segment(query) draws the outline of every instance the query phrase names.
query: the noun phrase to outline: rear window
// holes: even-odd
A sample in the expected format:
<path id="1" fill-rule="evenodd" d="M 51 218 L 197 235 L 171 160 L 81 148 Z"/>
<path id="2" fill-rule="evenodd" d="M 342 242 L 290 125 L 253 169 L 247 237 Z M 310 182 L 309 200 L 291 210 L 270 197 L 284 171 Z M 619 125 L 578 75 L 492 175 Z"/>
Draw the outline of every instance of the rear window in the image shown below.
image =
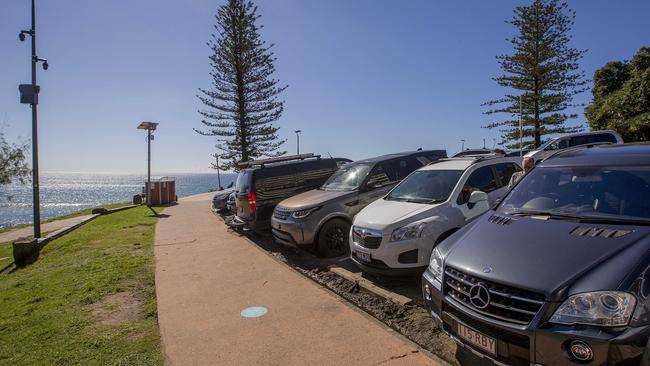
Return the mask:
<path id="1" fill-rule="evenodd" d="M 246 192 L 249 190 L 250 176 L 252 172 L 253 171 L 247 170 L 244 170 L 240 171 L 237 177 L 236 184 L 235 188 L 236 192 Z"/>

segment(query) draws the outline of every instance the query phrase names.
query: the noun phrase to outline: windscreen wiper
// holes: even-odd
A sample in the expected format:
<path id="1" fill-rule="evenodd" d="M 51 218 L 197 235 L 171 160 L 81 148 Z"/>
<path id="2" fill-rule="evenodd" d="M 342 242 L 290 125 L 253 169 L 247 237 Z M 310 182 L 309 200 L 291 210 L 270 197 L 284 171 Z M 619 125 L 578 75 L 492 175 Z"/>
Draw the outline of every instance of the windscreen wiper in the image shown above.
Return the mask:
<path id="1" fill-rule="evenodd" d="M 509 215 L 518 216 L 541 216 L 548 217 L 548 219 L 561 220 L 569 220 L 580 221 L 585 217 L 574 215 L 561 213 L 548 211 L 534 210 L 523 210 L 521 211 L 505 212 Z"/>
<path id="2" fill-rule="evenodd" d="M 604 224 L 621 225 L 641 225 L 646 226 L 650 225 L 650 220 L 642 219 L 623 218 L 619 217 L 599 216 L 585 216 L 579 221 L 582 223 Z"/>

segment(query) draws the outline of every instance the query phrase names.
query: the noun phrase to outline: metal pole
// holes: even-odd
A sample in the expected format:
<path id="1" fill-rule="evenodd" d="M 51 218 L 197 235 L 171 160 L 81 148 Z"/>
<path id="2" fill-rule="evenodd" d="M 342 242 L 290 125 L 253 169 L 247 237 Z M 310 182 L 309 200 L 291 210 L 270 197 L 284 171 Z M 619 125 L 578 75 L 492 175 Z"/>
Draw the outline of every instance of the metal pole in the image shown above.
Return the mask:
<path id="1" fill-rule="evenodd" d="M 150 194 L 151 192 L 151 130 L 149 129 L 147 130 L 148 134 L 147 136 L 148 158 L 148 163 L 147 184 L 147 192 L 146 197 L 147 205 L 150 206 L 151 204 Z"/>
<path id="2" fill-rule="evenodd" d="M 461 141 L 462 145 L 461 146 L 461 152 L 464 151 L 464 144 L 465 140 L 463 138 Z"/>
<path id="3" fill-rule="evenodd" d="M 216 162 L 217 171 L 218 179 L 218 187 L 220 191 L 222 188 L 221 182 L 220 179 L 220 173 L 219 162 L 219 158 L 218 154 L 215 154 Z"/>
<path id="4" fill-rule="evenodd" d="M 524 158 L 523 157 L 523 122 L 522 117 L 523 113 L 523 109 L 522 105 L 523 95 L 520 95 L 519 101 L 520 106 L 519 121 L 520 139 L 519 143 L 520 151 L 520 157 Z"/>
<path id="5" fill-rule="evenodd" d="M 297 137 L 297 155 L 300 155 L 299 144 L 299 133 L 296 133 Z"/>
<path id="6" fill-rule="evenodd" d="M 32 104 L 32 171 L 33 175 L 32 179 L 33 197 L 33 216 L 34 238 L 41 238 L 40 215 L 39 173 L 38 152 L 37 107 L 36 99 Z M 31 29 L 32 67 L 32 84 L 33 90 L 36 90 L 37 81 L 36 78 L 36 66 L 37 62 L 36 49 L 36 36 L 35 13 L 35 0 L 31 0 L 31 16 L 32 24 Z"/>

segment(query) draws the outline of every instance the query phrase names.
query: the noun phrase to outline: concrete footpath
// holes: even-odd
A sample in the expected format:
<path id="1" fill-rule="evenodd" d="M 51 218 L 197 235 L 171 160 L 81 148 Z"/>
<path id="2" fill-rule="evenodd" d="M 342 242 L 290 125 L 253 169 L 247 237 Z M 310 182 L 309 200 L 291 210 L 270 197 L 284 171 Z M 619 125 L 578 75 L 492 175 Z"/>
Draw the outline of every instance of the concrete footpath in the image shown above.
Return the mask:
<path id="1" fill-rule="evenodd" d="M 165 209 L 156 227 L 155 245 L 156 267 L 156 286 L 159 318 L 164 354 L 169 365 L 430 365 L 436 362 L 374 319 L 345 303 L 337 297 L 268 255 L 249 241 L 230 232 L 209 210 L 211 193 L 182 199 L 179 204 Z M 254 318 L 246 318 L 239 313 L 248 307 L 264 307 L 269 310 L 265 315 Z"/>
<path id="2" fill-rule="evenodd" d="M 97 215 L 88 214 L 90 215 L 79 216 L 66 219 L 57 220 L 50 222 L 41 224 L 41 232 L 44 233 L 55 231 L 64 228 L 76 225 L 92 218 Z M 12 241 L 23 237 L 27 237 L 33 235 L 33 226 L 29 226 L 19 229 L 13 230 L 0 234 L 0 243 Z"/>

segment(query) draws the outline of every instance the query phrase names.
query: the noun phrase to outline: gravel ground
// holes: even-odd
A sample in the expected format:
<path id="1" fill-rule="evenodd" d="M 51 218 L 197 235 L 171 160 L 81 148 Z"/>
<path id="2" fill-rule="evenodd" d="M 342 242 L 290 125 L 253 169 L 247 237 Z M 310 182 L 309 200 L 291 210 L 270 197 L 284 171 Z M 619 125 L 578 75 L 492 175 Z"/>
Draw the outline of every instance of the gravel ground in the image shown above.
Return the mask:
<path id="1" fill-rule="evenodd" d="M 273 238 L 267 234 L 233 231 L 234 234 L 244 235 L 275 257 L 291 266 L 296 270 L 339 295 L 408 338 L 422 347 L 448 362 L 457 366 L 456 351 L 456 346 L 454 342 L 437 328 L 424 306 L 419 294 L 419 279 L 412 278 L 404 280 L 386 279 L 378 279 L 379 284 L 383 287 L 412 298 L 413 302 L 402 306 L 366 290 L 328 270 L 330 266 L 340 263 L 344 258 L 323 259 L 315 257 L 312 253 L 299 249 L 291 248 L 274 242 Z"/>

